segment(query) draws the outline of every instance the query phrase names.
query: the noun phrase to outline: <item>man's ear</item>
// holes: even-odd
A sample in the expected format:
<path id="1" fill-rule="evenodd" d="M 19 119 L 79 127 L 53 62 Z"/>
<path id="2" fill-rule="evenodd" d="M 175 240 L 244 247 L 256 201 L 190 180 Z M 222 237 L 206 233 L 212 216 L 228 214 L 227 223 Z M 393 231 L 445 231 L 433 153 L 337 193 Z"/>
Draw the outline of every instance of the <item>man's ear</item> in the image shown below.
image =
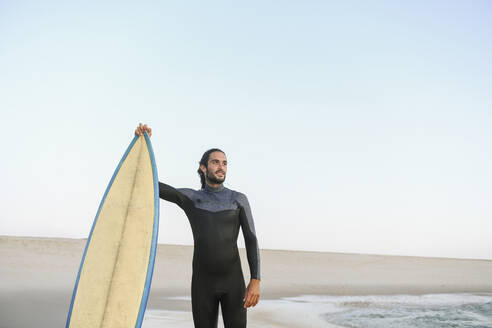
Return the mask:
<path id="1" fill-rule="evenodd" d="M 202 164 L 200 164 L 200 170 L 204 173 L 202 174 L 206 175 L 206 167 Z"/>

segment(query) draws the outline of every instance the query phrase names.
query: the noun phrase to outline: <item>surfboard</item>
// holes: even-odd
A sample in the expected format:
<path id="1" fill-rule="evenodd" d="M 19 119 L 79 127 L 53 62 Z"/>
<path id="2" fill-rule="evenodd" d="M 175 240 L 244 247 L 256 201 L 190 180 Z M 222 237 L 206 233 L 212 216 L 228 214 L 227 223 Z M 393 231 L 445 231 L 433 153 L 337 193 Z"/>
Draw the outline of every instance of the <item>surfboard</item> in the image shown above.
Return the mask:
<path id="1" fill-rule="evenodd" d="M 141 327 L 150 289 L 156 252 L 159 217 L 159 197 L 157 172 L 153 150 L 148 136 L 145 132 L 143 136 L 135 136 L 126 150 L 111 179 L 97 211 L 85 248 L 76 280 L 65 328 L 120 327 Z"/>

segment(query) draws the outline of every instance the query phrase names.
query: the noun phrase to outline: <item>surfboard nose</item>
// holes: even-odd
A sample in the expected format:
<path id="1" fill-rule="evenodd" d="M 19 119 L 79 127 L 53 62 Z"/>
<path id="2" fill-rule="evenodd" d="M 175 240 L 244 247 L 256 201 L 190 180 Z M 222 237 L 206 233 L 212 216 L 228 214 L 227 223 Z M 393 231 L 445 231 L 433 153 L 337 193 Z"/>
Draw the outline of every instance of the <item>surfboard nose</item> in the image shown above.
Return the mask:
<path id="1" fill-rule="evenodd" d="M 67 327 L 140 327 L 148 298 L 155 256 L 159 215 L 158 180 L 153 152 L 148 134 L 141 136 L 135 136 L 122 158 L 109 183 L 98 210 L 87 242 L 78 275 L 67 320 Z"/>

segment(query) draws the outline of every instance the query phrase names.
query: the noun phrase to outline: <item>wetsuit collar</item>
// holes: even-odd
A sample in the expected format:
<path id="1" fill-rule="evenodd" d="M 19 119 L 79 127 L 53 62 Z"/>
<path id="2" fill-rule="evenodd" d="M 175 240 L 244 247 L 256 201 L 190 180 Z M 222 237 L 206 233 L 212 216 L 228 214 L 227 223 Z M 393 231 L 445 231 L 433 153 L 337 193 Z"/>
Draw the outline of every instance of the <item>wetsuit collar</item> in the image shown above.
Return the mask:
<path id="1" fill-rule="evenodd" d="M 223 190 L 224 190 L 225 187 L 221 184 L 217 187 L 216 188 L 212 187 L 207 184 L 206 183 L 204 188 L 202 188 L 206 191 L 213 192 L 219 192 Z"/>

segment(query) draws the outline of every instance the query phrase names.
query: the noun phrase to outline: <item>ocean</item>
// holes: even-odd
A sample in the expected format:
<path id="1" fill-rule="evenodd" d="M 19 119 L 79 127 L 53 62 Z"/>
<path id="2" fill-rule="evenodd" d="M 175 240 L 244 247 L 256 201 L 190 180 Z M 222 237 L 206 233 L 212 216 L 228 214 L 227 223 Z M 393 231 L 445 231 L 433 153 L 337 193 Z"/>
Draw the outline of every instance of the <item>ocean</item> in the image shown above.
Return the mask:
<path id="1" fill-rule="evenodd" d="M 313 295 L 305 295 L 274 300 L 263 300 L 254 308 L 248 310 L 248 327 L 254 328 L 259 327 L 267 328 L 272 327 L 304 327 L 315 328 L 319 327 L 382 328 L 396 327 L 401 328 L 438 328 L 442 327 L 469 328 L 492 328 L 492 293 L 454 293 L 452 294 L 393 295 L 343 296 Z M 155 310 L 149 309 L 146 314 L 143 327 L 148 328 L 168 326 L 179 328 L 192 326 L 192 318 L 189 312 Z M 191 300 L 184 296 L 173 298 L 177 300 Z M 223 327 L 221 316 L 219 318 L 219 327 Z"/>
<path id="2" fill-rule="evenodd" d="M 438 328 L 442 327 L 471 328 L 479 328 L 492 327 L 492 294 L 429 294 L 425 295 L 359 296 L 305 296 L 287 299 L 291 302 L 302 302 L 313 306 L 320 317 L 327 322 L 340 327 L 363 328 L 387 328 L 391 327 L 408 328 Z"/>

